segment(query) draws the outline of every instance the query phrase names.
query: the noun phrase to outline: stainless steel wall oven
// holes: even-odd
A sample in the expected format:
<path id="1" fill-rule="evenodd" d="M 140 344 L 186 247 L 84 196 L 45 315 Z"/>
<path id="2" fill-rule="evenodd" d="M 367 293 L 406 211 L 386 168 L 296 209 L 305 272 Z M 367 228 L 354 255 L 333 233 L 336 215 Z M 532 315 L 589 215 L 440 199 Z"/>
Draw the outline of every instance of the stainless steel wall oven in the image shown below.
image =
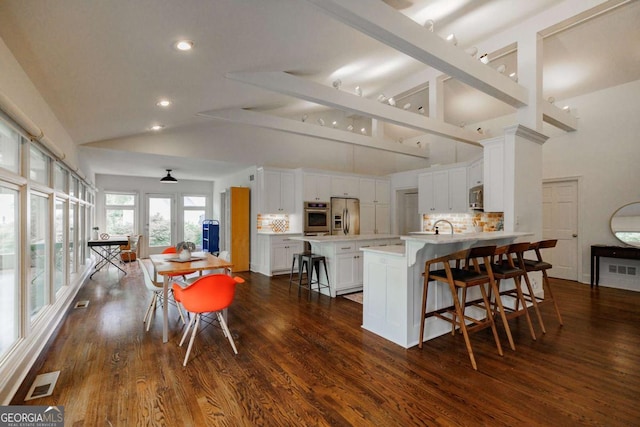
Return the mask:
<path id="1" fill-rule="evenodd" d="M 330 222 L 331 210 L 329 202 L 304 202 L 304 233 L 330 233 L 331 227 Z"/>

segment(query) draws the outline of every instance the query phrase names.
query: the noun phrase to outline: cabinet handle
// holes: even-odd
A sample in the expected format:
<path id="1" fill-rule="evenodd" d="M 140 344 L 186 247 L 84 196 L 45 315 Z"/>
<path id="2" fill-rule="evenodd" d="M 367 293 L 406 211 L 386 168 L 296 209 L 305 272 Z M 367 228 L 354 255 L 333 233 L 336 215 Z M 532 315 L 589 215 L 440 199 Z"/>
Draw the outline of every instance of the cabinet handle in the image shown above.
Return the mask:
<path id="1" fill-rule="evenodd" d="M 350 249 L 350 247 L 341 247 L 342 250 Z"/>

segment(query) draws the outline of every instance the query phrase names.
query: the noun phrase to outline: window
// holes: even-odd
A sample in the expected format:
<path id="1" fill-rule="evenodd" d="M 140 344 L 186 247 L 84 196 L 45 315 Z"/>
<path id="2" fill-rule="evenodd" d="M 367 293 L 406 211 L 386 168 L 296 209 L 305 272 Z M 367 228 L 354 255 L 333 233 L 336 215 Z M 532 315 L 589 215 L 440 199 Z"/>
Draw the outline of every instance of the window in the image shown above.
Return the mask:
<path id="1" fill-rule="evenodd" d="M 62 192 L 66 192 L 67 188 L 67 184 L 69 181 L 68 175 L 68 171 L 60 164 L 56 162 L 54 172 L 54 186 L 55 190 Z"/>
<path id="2" fill-rule="evenodd" d="M 78 204 L 72 202 L 69 206 L 69 247 L 69 269 L 70 273 L 75 273 L 77 270 L 76 266 L 77 252 L 76 247 L 77 249 L 76 223 L 76 215 Z"/>
<path id="3" fill-rule="evenodd" d="M 20 154 L 21 138 L 19 134 L 0 121 L 0 167 L 8 170 L 17 174 L 20 174 Z"/>
<path id="4" fill-rule="evenodd" d="M 43 152 L 33 145 L 31 145 L 30 152 L 30 179 L 39 183 L 47 185 L 49 184 L 49 172 L 50 158 Z"/>
<path id="5" fill-rule="evenodd" d="M 202 225 L 206 212 L 206 197 L 202 196 L 183 196 L 183 237 L 185 241 L 189 241 L 195 243 L 198 249 L 202 249 Z"/>
<path id="6" fill-rule="evenodd" d="M 66 264 L 66 260 L 65 255 L 67 246 L 65 234 L 66 226 L 66 202 L 61 199 L 56 199 L 55 206 L 54 231 L 55 235 L 54 246 L 54 293 L 59 290 L 67 283 L 65 266 Z"/>
<path id="7" fill-rule="evenodd" d="M 113 235 L 121 235 L 123 236 L 135 234 L 136 226 L 135 222 L 137 207 L 136 200 L 137 198 L 135 194 L 117 193 L 105 193 L 106 221 L 106 233 Z"/>
<path id="8" fill-rule="evenodd" d="M 0 301 L 0 358 L 17 341 L 19 328 L 19 293 L 20 279 L 19 262 L 21 250 L 19 236 L 19 205 L 18 190 L 0 186 L 0 283 L 2 287 L 2 297 Z"/>
<path id="9" fill-rule="evenodd" d="M 174 233 L 172 233 L 173 215 L 172 207 L 175 199 L 171 196 L 149 196 L 148 199 L 149 246 L 149 248 L 170 246 L 174 244 L 173 241 Z"/>
<path id="10" fill-rule="evenodd" d="M 46 196 L 36 193 L 31 193 L 30 198 L 30 288 L 29 310 L 32 319 L 44 307 L 46 300 L 46 291 L 49 283 L 47 266 L 48 252 L 47 238 L 49 235 L 49 202 Z"/>

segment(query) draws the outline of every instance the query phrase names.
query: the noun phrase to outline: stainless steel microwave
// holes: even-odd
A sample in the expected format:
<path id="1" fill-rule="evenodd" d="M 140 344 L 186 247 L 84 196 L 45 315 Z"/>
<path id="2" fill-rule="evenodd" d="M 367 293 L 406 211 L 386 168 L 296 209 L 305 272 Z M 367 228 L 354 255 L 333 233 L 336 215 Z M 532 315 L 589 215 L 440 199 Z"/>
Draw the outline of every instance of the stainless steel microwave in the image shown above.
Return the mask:
<path id="1" fill-rule="evenodd" d="M 482 210 L 483 208 L 483 185 L 478 185 L 480 186 L 475 186 L 469 189 L 469 206 L 471 209 Z"/>

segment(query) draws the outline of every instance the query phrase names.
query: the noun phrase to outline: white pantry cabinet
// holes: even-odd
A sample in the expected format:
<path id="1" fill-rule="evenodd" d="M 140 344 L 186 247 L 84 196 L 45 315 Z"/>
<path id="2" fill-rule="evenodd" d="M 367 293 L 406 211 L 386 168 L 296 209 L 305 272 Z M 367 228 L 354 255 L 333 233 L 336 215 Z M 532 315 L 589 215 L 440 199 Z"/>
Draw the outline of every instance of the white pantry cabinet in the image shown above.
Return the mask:
<path id="1" fill-rule="evenodd" d="M 359 198 L 359 178 L 355 177 L 343 176 L 331 176 L 331 196 L 336 197 L 346 197 Z"/>

